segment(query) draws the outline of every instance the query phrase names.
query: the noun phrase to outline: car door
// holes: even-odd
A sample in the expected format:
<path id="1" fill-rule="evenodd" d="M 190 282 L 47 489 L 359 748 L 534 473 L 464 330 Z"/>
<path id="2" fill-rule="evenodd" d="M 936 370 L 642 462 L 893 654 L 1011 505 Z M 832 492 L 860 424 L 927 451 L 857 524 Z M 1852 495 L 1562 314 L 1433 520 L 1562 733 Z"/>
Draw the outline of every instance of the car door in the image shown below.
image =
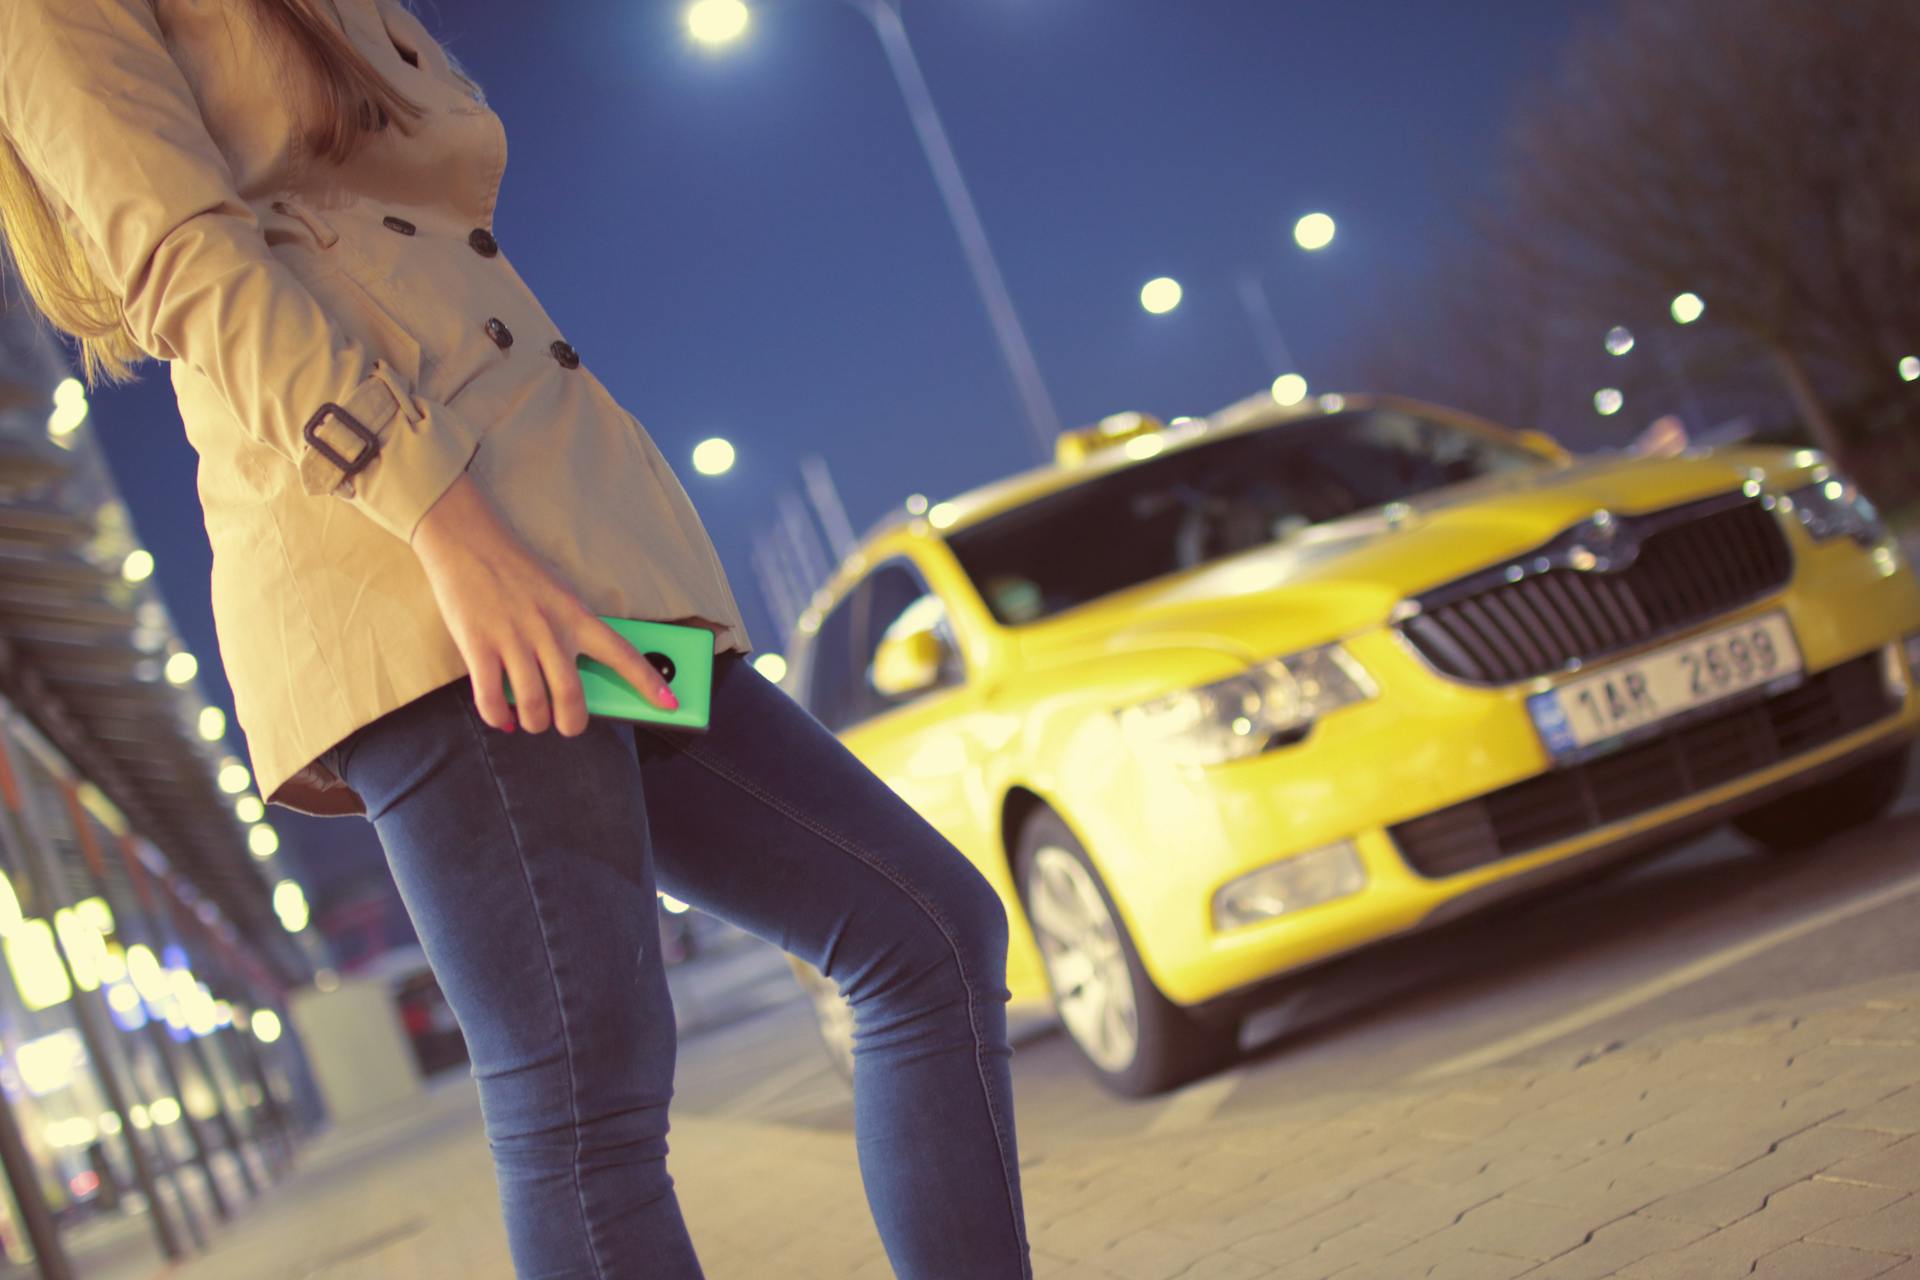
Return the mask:
<path id="1" fill-rule="evenodd" d="M 847 745 L 868 767 L 970 859 L 1000 893 L 1012 916 L 1020 915 L 999 833 L 999 797 L 988 790 L 985 757 L 1006 736 L 1003 715 L 993 722 L 981 709 L 978 683 L 971 681 L 946 604 L 913 559 L 901 553 L 877 563 L 824 617 L 805 653 L 797 688 L 804 705 Z M 873 660 L 882 639 L 895 629 L 929 624 L 948 644 L 949 658 L 934 686 L 892 699 L 872 687 Z M 1044 992 L 1037 953 L 1021 929 L 1009 951 L 1009 984 L 1019 997 Z"/>

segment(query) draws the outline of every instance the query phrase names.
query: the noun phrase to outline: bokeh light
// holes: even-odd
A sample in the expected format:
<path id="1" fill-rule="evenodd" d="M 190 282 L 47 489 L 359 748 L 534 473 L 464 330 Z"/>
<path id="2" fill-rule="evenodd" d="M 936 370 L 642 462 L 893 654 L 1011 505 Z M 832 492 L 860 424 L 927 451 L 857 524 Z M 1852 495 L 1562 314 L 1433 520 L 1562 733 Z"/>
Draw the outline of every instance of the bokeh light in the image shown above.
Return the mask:
<path id="1" fill-rule="evenodd" d="M 1595 392 L 1593 400 L 1596 411 L 1603 416 L 1611 416 L 1618 413 L 1624 406 L 1624 395 L 1619 389 L 1608 387 Z"/>
<path id="2" fill-rule="evenodd" d="M 1683 325 L 1694 323 L 1703 316 L 1705 309 L 1704 301 L 1698 295 L 1691 292 L 1683 292 L 1673 299 L 1670 306 L 1670 313 L 1676 322 Z"/>
<path id="3" fill-rule="evenodd" d="M 686 11 L 685 19 L 689 35 L 697 42 L 712 46 L 727 44 L 742 37 L 750 26 L 751 14 L 743 0 L 696 0 Z"/>
<path id="4" fill-rule="evenodd" d="M 695 469 L 702 475 L 718 475 L 729 471 L 734 464 L 736 455 L 734 447 L 725 438 L 713 437 L 699 442 L 693 450 L 692 459 Z"/>
<path id="5" fill-rule="evenodd" d="M 1272 398 L 1278 404 L 1285 407 L 1297 405 L 1306 398 L 1309 388 L 1306 379 L 1297 373 L 1287 373 L 1276 378 L 1271 387 Z"/>
<path id="6" fill-rule="evenodd" d="M 1169 313 L 1178 308 L 1183 300 L 1184 290 L 1178 281 L 1170 277 L 1161 277 L 1148 281 L 1142 288 L 1140 294 L 1140 304 L 1148 313 L 1157 315 Z"/>
<path id="7" fill-rule="evenodd" d="M 1299 247 L 1308 251 L 1316 251 L 1325 247 L 1332 242 L 1336 233 L 1336 224 L 1332 217 L 1322 212 L 1313 212 L 1302 217 L 1295 223 L 1294 238 Z"/>

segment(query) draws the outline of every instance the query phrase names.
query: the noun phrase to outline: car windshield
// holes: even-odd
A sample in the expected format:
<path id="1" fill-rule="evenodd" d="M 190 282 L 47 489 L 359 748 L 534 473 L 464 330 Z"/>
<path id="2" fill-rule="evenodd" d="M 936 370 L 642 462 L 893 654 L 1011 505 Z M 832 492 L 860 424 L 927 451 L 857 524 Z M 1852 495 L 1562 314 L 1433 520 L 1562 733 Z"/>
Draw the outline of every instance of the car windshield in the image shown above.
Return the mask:
<path id="1" fill-rule="evenodd" d="M 947 541 L 997 620 L 1008 625 L 1031 622 L 1149 580 L 1290 537 L 1306 528 L 1461 482 L 1547 464 L 1544 456 L 1479 431 L 1395 409 L 1377 408 L 1300 419 L 1192 445 L 1104 474 L 954 532 Z"/>

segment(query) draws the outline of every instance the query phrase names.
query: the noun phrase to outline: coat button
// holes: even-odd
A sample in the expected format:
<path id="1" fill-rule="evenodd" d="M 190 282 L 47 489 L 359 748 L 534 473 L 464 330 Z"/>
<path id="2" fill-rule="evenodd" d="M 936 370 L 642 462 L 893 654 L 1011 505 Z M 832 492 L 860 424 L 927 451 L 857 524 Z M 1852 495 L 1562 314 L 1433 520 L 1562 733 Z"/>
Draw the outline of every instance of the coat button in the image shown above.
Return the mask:
<path id="1" fill-rule="evenodd" d="M 562 367 L 570 370 L 578 367 L 580 363 L 580 358 L 576 349 L 568 342 L 561 340 L 551 344 L 550 351 L 553 357 Z"/>
<path id="2" fill-rule="evenodd" d="M 510 347 L 514 340 L 513 335 L 507 325 L 498 318 L 490 318 L 486 323 L 485 328 L 488 336 L 503 350 Z"/>
<path id="3" fill-rule="evenodd" d="M 417 229 L 414 223 L 399 217 L 389 215 L 383 219 L 384 225 L 389 229 L 401 234 L 411 236 L 415 234 Z"/>
<path id="4" fill-rule="evenodd" d="M 499 249 L 497 241 L 491 232 L 484 228 L 476 228 L 469 234 L 469 243 L 472 248 L 483 257 L 493 257 L 498 253 Z"/>

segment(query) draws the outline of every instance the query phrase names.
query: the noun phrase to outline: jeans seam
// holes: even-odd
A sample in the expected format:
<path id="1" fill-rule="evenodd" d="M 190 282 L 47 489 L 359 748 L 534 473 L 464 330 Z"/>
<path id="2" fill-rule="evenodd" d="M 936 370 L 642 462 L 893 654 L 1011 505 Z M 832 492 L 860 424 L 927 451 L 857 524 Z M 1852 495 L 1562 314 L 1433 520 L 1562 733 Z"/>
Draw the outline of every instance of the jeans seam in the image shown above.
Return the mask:
<path id="1" fill-rule="evenodd" d="M 997 1152 L 1002 1168 L 1009 1215 L 1024 1274 L 1029 1274 L 1025 1251 L 1019 1250 L 1024 1234 L 1012 1183 L 1018 1172 L 1010 1165 L 1004 1133 L 1004 1120 L 994 1102 L 981 1057 L 984 1039 L 978 1019 L 977 981 L 970 974 L 962 951 L 955 941 L 952 924 L 933 903 L 887 868 L 879 857 L 858 843 L 804 814 L 720 760 L 707 756 L 692 743 L 683 743 L 649 729 L 649 733 L 836 846 L 883 876 L 933 920 L 952 951 L 968 997 L 969 1022 L 975 1041 L 974 1057 L 984 1102 L 993 1126 Z"/>
<path id="2" fill-rule="evenodd" d="M 572 1179 L 584 1237 L 596 1280 L 605 1280 L 606 1272 L 593 1237 L 592 1225 L 585 1201 L 580 1172 L 583 1145 L 578 1099 L 579 1092 L 574 1049 L 565 1003 L 556 971 L 550 932 L 519 833 L 493 767 L 483 734 L 474 724 L 472 714 L 463 714 L 462 719 L 478 742 L 505 826 L 513 841 L 515 854 L 542 943 L 542 951 L 560 1025 L 569 1079 L 568 1104 L 575 1140 L 575 1149 L 572 1161 Z M 472 706 L 466 699 L 460 699 L 464 713 Z"/>

